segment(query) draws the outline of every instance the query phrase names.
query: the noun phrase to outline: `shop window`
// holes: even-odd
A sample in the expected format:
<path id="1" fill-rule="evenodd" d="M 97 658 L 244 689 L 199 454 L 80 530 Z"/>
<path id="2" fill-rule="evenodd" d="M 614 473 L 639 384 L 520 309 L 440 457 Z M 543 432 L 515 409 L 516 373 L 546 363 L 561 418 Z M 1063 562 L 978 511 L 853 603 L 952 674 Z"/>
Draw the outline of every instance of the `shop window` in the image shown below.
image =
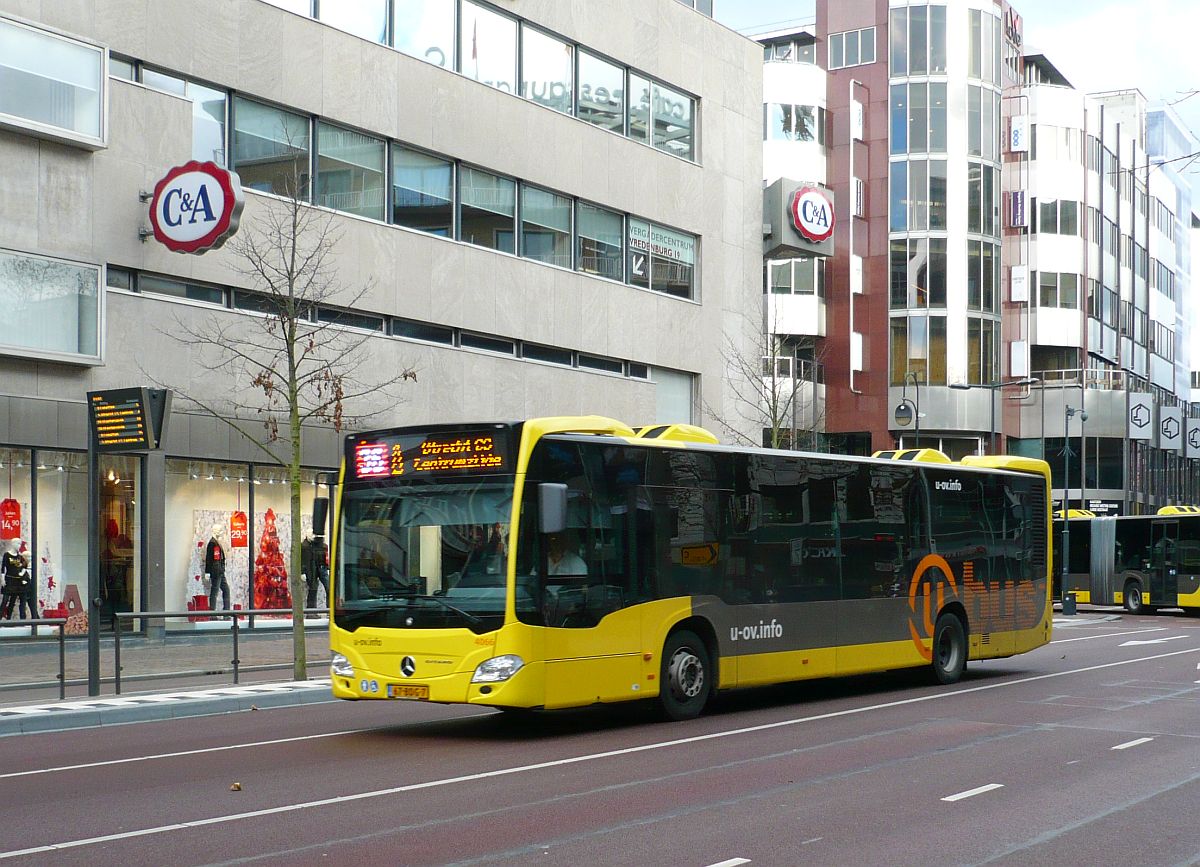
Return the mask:
<path id="1" fill-rule="evenodd" d="M 249 606 L 248 584 L 250 539 L 248 521 L 250 489 L 248 465 L 168 459 L 166 463 L 165 558 L 164 565 L 166 609 L 181 610 L 197 608 L 226 607 L 221 578 L 228 587 L 230 608 L 245 608 Z M 215 606 L 211 604 L 214 573 L 217 577 Z"/>
<path id="2" fill-rule="evenodd" d="M 86 453 L 38 451 L 35 458 L 35 483 L 37 487 L 36 532 L 39 555 L 37 564 L 39 591 L 45 586 L 45 609 L 56 608 L 68 600 L 74 600 L 81 606 L 88 596 L 88 568 L 87 547 L 88 525 L 88 486 Z M 118 534 L 123 531 L 131 540 L 137 538 L 128 524 L 117 524 Z M 118 518 L 122 514 L 112 500 L 102 500 L 102 517 L 106 503 Z M 102 518 L 100 530 L 102 543 L 110 529 Z M 112 463 L 104 462 L 101 469 L 102 475 Z"/>
<path id="3" fill-rule="evenodd" d="M 454 4 L 443 0 L 394 0 L 394 47 L 405 53 L 444 68 L 454 69 L 454 25 L 455 9 Z"/>
<path id="4" fill-rule="evenodd" d="M 97 148 L 105 146 L 105 54 L 104 49 L 0 17 L 0 123 L 23 131 Z"/>
<path id="5" fill-rule="evenodd" d="M 0 318 L 0 353 L 23 355 L 43 355 L 64 360 L 99 361 L 99 289 L 100 269 L 96 267 L 0 250 L 0 298 L 6 299 Z"/>
<path id="6" fill-rule="evenodd" d="M 27 450 L 0 448 L 0 551 L 21 554 L 30 570 L 31 582 L 26 588 L 25 609 L 17 602 L 14 617 L 43 616 L 44 609 L 55 604 L 50 601 L 50 592 L 56 589 L 45 568 L 39 568 L 39 558 L 33 535 L 34 517 L 31 510 L 32 499 L 32 479 L 31 452 Z"/>
<path id="7" fill-rule="evenodd" d="M 308 195 L 309 157 L 309 119 L 301 115 L 268 106 L 238 97 L 234 101 L 233 168 L 245 187 L 263 192 L 306 199 Z"/>

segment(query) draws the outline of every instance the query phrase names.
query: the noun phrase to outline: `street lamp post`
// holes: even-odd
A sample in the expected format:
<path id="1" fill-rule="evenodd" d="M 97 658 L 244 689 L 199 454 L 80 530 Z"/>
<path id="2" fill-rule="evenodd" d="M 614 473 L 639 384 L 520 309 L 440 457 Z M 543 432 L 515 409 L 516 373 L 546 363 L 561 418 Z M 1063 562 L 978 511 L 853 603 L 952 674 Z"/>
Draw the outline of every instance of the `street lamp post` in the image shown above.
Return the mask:
<path id="1" fill-rule="evenodd" d="M 989 452 L 993 455 L 997 454 L 996 443 L 996 416 L 995 409 L 996 403 L 995 394 L 997 390 L 1016 385 L 1027 386 L 1037 384 L 1040 380 L 1034 377 L 1027 377 L 1014 380 L 991 383 L 951 383 L 950 388 L 960 390 L 969 390 L 975 388 L 987 389 L 989 391 L 990 409 Z"/>
<path id="2" fill-rule="evenodd" d="M 910 420 L 915 421 L 915 435 L 917 442 L 917 447 L 919 448 L 920 413 L 919 408 L 919 381 L 915 372 L 911 371 L 905 373 L 901 403 L 896 407 L 894 418 L 899 425 L 906 426 Z M 914 385 L 916 397 L 915 402 L 908 399 L 907 392 L 908 381 L 911 376 Z"/>
<path id="3" fill-rule="evenodd" d="M 1067 599 L 1067 572 L 1069 560 L 1069 460 L 1071 452 L 1069 445 L 1069 422 L 1074 415 L 1079 414 L 1081 423 L 1081 440 L 1083 435 L 1082 430 L 1082 425 L 1087 419 L 1087 413 L 1082 409 L 1074 408 L 1068 405 L 1065 409 L 1064 430 L 1064 447 L 1063 510 L 1063 539 L 1061 573 L 1062 577 L 1060 593 L 1064 604 Z M 1081 462 L 1081 499 L 1083 494 L 1083 467 Z"/>

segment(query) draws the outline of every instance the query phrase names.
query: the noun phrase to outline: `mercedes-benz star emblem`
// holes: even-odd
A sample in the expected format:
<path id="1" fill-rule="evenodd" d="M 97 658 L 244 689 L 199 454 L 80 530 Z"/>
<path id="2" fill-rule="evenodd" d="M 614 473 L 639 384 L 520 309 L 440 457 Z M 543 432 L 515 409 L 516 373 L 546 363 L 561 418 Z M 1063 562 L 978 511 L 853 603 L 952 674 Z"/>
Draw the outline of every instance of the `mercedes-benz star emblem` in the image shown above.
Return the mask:
<path id="1" fill-rule="evenodd" d="M 404 677 L 411 677 L 415 672 L 415 661 L 413 657 L 409 656 L 405 656 L 401 661 L 400 670 Z"/>

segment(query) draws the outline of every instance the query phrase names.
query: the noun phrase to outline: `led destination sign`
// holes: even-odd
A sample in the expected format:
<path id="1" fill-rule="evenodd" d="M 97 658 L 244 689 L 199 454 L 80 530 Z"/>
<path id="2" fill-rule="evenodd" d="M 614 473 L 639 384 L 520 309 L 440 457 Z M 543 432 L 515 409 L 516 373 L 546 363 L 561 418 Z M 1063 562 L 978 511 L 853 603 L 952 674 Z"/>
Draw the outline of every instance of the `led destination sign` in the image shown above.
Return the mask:
<path id="1" fill-rule="evenodd" d="M 354 478 L 362 480 L 445 474 L 464 474 L 476 472 L 503 472 L 508 469 L 509 461 L 506 437 L 496 432 L 477 432 L 466 431 L 434 434 L 405 434 L 358 440 L 353 443 L 349 456 Z"/>

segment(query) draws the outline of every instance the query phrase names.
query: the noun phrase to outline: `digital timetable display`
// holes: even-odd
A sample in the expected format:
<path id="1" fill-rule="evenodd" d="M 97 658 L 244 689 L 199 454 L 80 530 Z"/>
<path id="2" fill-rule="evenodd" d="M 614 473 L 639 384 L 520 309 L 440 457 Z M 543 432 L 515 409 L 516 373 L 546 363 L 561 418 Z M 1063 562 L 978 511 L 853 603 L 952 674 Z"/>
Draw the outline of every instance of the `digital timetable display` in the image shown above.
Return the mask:
<path id="1" fill-rule="evenodd" d="M 365 436 L 354 439 L 348 450 L 348 464 L 353 478 L 358 480 L 397 479 L 444 474 L 463 474 L 511 471 L 507 430 L 490 430 Z"/>

